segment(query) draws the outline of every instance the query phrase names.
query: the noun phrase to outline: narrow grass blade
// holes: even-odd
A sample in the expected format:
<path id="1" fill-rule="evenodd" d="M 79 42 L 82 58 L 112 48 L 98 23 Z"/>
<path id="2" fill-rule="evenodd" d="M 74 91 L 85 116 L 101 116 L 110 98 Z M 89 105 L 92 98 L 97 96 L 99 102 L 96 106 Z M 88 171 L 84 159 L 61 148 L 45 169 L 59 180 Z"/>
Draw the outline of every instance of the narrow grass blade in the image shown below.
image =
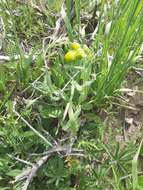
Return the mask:
<path id="1" fill-rule="evenodd" d="M 132 161 L 132 171 L 133 185 L 133 190 L 137 190 L 138 188 L 138 160 L 141 148 L 143 143 L 143 138 L 142 140 L 137 151 L 137 152 L 134 157 Z"/>
<path id="2" fill-rule="evenodd" d="M 78 38 L 80 38 L 80 34 L 81 22 L 80 18 L 81 6 L 81 0 L 75 0 L 75 5 L 76 17 L 78 28 Z"/>

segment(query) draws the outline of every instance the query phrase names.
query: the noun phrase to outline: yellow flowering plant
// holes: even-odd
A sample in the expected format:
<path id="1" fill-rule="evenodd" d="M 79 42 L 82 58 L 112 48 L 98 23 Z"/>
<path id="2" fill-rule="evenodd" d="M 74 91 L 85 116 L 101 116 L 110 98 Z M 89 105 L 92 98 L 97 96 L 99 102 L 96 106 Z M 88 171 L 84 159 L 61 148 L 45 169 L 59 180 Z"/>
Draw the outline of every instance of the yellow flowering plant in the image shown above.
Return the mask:
<path id="1" fill-rule="evenodd" d="M 76 52 L 73 50 L 71 50 L 66 53 L 64 58 L 66 62 L 71 62 L 75 60 L 76 58 Z"/>
<path id="2" fill-rule="evenodd" d="M 66 62 L 70 62 L 74 61 L 87 57 L 87 56 L 91 55 L 91 52 L 90 49 L 85 45 L 84 44 L 83 49 L 80 44 L 76 42 L 71 43 L 71 46 L 70 46 L 72 50 L 70 50 L 65 54 L 64 58 Z"/>
<path id="3" fill-rule="evenodd" d="M 81 48 L 80 44 L 76 42 L 72 42 L 74 43 L 71 43 L 71 48 L 74 50 L 76 50 Z"/>

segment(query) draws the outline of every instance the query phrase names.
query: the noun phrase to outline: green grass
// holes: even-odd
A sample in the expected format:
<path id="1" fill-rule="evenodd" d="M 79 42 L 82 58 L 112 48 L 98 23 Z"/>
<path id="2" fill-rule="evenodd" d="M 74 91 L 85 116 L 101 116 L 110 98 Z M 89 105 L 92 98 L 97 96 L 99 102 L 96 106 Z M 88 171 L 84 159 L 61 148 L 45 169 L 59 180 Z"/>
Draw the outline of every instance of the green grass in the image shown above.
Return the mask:
<path id="1" fill-rule="evenodd" d="M 18 159 L 33 163 L 35 163 L 41 156 L 31 156 L 32 153 L 39 154 L 50 149 L 54 144 L 55 140 L 67 138 L 63 143 L 64 147 L 72 143 L 75 148 L 83 149 L 85 153 L 85 157 L 68 156 L 62 157 L 58 154 L 52 157 L 38 172 L 28 188 L 31 190 L 46 190 L 50 189 L 55 190 L 103 190 L 107 189 L 124 190 L 138 190 L 143 189 L 143 182 L 142 169 L 140 161 L 140 156 L 142 159 L 142 140 L 125 142 L 123 146 L 115 141 L 114 126 L 111 122 L 107 123 L 101 113 L 108 113 L 114 119 L 118 114 L 111 103 L 117 98 L 123 95 L 120 91 L 126 81 L 126 77 L 129 72 L 130 68 L 136 64 L 137 57 L 140 53 L 140 50 L 143 38 L 143 20 L 142 3 L 138 0 L 134 1 L 130 0 L 108 1 L 104 0 L 100 2 L 92 1 L 75 0 L 75 16 L 72 20 L 70 13 L 72 0 L 66 1 L 65 6 L 62 6 L 62 1 L 54 1 L 46 0 L 40 12 L 34 5 L 41 6 L 38 2 L 33 5 L 30 3 L 25 4 L 7 0 L 0 2 L 0 16 L 3 22 L 2 29 L 3 39 L 0 35 L 0 40 L 2 45 L 1 54 L 10 57 L 10 61 L 0 63 L 0 190 L 18 190 L 22 188 L 24 181 L 12 183 L 17 175 L 26 170 L 29 166 Z M 90 50 L 90 55 L 80 60 L 78 59 L 72 62 L 65 62 L 64 57 L 69 50 L 71 41 L 78 41 L 82 48 L 87 44 Z M 96 15 L 98 22 L 97 26 L 91 34 L 86 33 L 85 29 L 92 16 L 96 2 Z M 52 42 L 52 36 L 60 14 L 63 20 L 62 31 Z M 122 135 L 122 129 L 117 126 L 119 135 Z M 13 58 L 17 55 L 19 55 L 18 59 Z M 62 32 L 66 33 L 66 39 Z"/>

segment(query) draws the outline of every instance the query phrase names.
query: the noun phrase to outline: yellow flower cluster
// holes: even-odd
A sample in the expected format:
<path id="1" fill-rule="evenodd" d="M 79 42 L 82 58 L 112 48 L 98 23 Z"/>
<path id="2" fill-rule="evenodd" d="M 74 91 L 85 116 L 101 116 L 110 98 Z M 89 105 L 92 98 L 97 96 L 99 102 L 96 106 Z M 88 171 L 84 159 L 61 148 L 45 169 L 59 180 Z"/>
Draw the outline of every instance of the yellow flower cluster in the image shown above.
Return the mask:
<path id="1" fill-rule="evenodd" d="M 65 55 L 65 57 L 64 57 L 66 62 L 70 62 L 80 59 L 87 57 L 87 54 L 88 56 L 90 50 L 89 49 L 87 46 L 84 46 L 82 49 L 79 43 L 75 42 L 74 42 L 72 43 L 71 44 L 71 49 L 73 50 L 69 50 Z"/>

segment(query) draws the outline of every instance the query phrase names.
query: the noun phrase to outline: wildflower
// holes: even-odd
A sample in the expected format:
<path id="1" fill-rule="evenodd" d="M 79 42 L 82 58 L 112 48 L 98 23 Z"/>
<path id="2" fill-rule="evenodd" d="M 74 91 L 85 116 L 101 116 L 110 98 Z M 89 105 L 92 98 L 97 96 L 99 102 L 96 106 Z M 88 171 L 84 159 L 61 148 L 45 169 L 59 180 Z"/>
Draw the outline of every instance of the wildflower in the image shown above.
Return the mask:
<path id="1" fill-rule="evenodd" d="M 70 62 L 80 59 L 88 57 L 89 59 L 92 58 L 92 53 L 89 48 L 85 45 L 84 45 L 82 49 L 80 45 L 80 44 L 76 42 L 72 42 L 74 43 L 71 43 L 71 46 L 72 50 L 70 50 L 65 54 L 65 58 L 64 56 L 66 62 Z"/>
<path id="2" fill-rule="evenodd" d="M 76 58 L 76 51 L 72 50 L 70 50 L 70 51 L 66 53 L 64 58 L 66 62 L 71 62 L 75 60 Z"/>
<path id="3" fill-rule="evenodd" d="M 77 49 L 81 48 L 80 44 L 76 42 L 72 42 L 74 43 L 71 43 L 71 48 L 74 50 L 79 50 Z"/>
<path id="4" fill-rule="evenodd" d="M 80 48 L 76 50 L 76 57 L 77 59 L 81 59 L 86 57 L 86 55 L 83 49 Z"/>

